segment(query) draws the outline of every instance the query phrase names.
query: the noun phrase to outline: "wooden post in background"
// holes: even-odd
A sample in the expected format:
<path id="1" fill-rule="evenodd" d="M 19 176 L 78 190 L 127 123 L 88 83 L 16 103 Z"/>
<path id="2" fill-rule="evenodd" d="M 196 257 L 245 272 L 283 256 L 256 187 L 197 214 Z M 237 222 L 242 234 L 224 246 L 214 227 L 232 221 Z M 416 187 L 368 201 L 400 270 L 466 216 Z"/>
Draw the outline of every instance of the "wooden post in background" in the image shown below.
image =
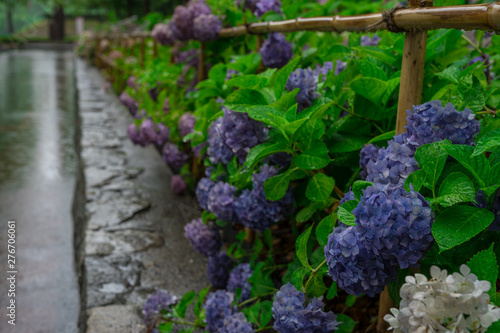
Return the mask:
<path id="1" fill-rule="evenodd" d="M 157 39 L 153 39 L 153 59 L 156 59 L 158 55 L 158 44 L 156 40 Z"/>
<path id="2" fill-rule="evenodd" d="M 418 105 L 421 101 L 426 49 L 427 35 L 427 31 L 413 31 L 405 33 L 405 39 L 403 53 L 401 76 L 396 125 L 396 134 L 400 134 L 404 132 L 407 124 L 407 110 L 412 110 L 413 105 Z M 395 306 L 388 292 L 388 288 L 386 286 L 384 290 L 380 295 L 377 328 L 377 333 L 387 332 L 388 323 L 383 320 L 384 316 L 390 313 L 390 309 Z M 408 0 L 408 7 L 413 8 L 425 6 L 433 6 L 432 0 L 428 0 L 423 3 L 419 0 Z"/>
<path id="3" fill-rule="evenodd" d="M 140 47 L 139 62 L 139 66 L 142 68 L 144 68 L 145 58 L 145 37 L 140 37 Z"/>
<path id="4" fill-rule="evenodd" d="M 200 50 L 198 62 L 198 82 L 200 82 L 206 79 L 207 75 L 205 66 L 206 54 L 206 49 L 205 44 L 204 42 L 200 42 Z"/>

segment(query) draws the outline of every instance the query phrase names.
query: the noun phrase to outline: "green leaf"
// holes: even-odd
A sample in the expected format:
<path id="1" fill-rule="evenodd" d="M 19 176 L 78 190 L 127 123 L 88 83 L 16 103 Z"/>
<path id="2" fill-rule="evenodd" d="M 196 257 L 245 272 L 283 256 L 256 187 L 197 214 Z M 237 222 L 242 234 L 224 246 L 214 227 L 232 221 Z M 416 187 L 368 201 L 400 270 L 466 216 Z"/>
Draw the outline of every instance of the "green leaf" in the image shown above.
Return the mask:
<path id="1" fill-rule="evenodd" d="M 425 170 L 417 170 L 409 175 L 406 180 L 405 183 L 405 190 L 409 192 L 410 190 L 410 185 L 412 185 L 415 191 L 419 192 L 424 183 L 427 176 Z"/>
<path id="2" fill-rule="evenodd" d="M 339 333 L 352 333 L 354 330 L 355 325 L 358 323 L 348 316 L 344 314 L 340 313 L 337 317 L 337 321 L 341 323 L 338 328 L 339 329 L 334 332 Z"/>
<path id="3" fill-rule="evenodd" d="M 475 190 L 474 185 L 467 176 L 462 173 L 458 172 L 453 172 L 442 182 L 439 188 L 439 195 L 436 199 L 432 200 L 432 203 L 436 202 L 444 207 L 448 207 L 461 202 L 466 202 L 473 201 L 475 197 Z"/>
<path id="4" fill-rule="evenodd" d="M 373 143 L 383 141 L 392 140 L 395 135 L 395 130 L 389 132 L 387 132 L 375 137 L 371 139 L 368 143 Z"/>
<path id="5" fill-rule="evenodd" d="M 308 297 L 321 297 L 328 289 L 325 284 L 323 278 L 324 274 L 321 274 L 317 273 L 313 278 L 306 291 L 306 293 Z"/>
<path id="6" fill-rule="evenodd" d="M 322 203 L 316 202 L 312 202 L 306 206 L 299 211 L 296 215 L 296 218 L 295 216 L 297 222 L 300 223 L 307 221 L 314 215 L 314 213 L 321 209 L 322 209 Z"/>
<path id="7" fill-rule="evenodd" d="M 236 87 L 242 89 L 242 88 L 253 89 L 260 87 L 262 83 L 266 81 L 266 79 L 256 75 L 243 75 L 245 76 L 241 76 L 233 78 L 227 81 L 226 84 L 229 87 Z"/>
<path id="8" fill-rule="evenodd" d="M 461 73 L 462 69 L 457 66 L 453 65 L 453 66 L 448 67 L 444 70 L 442 72 L 435 74 L 439 77 L 448 81 L 458 84 L 459 73 L 460 74 Z"/>
<path id="9" fill-rule="evenodd" d="M 356 64 L 360 71 L 364 78 L 365 77 L 371 77 L 379 79 L 383 81 L 387 81 L 388 78 L 386 74 L 383 70 L 383 69 L 379 67 L 372 62 L 367 60 L 368 59 L 365 59 L 361 60 L 355 60 Z"/>
<path id="10" fill-rule="evenodd" d="M 368 181 L 360 180 L 358 180 L 354 182 L 352 186 L 352 190 L 354 194 L 356 199 L 359 201 L 361 197 L 362 193 L 362 190 L 364 190 L 368 187 L 373 185 L 373 183 Z"/>
<path id="11" fill-rule="evenodd" d="M 307 244 L 312 231 L 312 226 L 311 226 L 299 236 L 296 241 L 296 254 L 302 265 L 310 269 L 312 269 L 309 263 L 308 258 Z"/>
<path id="12" fill-rule="evenodd" d="M 491 211 L 470 206 L 465 206 L 458 205 L 448 208 L 438 215 L 432 226 L 432 233 L 440 249 L 440 253 L 463 243 L 475 236 L 488 227 L 494 219 L 494 215 Z"/>
<path id="13" fill-rule="evenodd" d="M 263 159 L 277 153 L 282 152 L 286 152 L 288 149 L 288 144 L 284 142 L 280 142 L 276 143 L 265 143 L 257 146 L 251 149 L 244 164 L 250 169 L 252 169 L 254 165 Z"/>
<path id="14" fill-rule="evenodd" d="M 330 300 L 337 296 L 337 283 L 334 281 L 332 281 L 332 283 L 329 289 L 326 297 Z"/>
<path id="15" fill-rule="evenodd" d="M 477 156 L 487 151 L 491 151 L 492 149 L 497 147 L 500 146 L 500 129 L 497 129 L 492 131 L 485 135 L 478 141 L 473 153 L 472 156 Z"/>
<path id="16" fill-rule="evenodd" d="M 474 147 L 466 145 L 450 145 L 448 146 L 444 146 L 445 150 L 473 175 L 476 179 L 481 187 L 486 187 L 489 183 L 490 166 L 488 161 L 484 155 L 471 156 L 474 150 Z"/>
<path id="17" fill-rule="evenodd" d="M 172 332 L 173 328 L 173 323 L 171 322 L 167 322 L 169 323 L 160 323 L 158 327 L 160 333 L 168 333 Z"/>
<path id="18" fill-rule="evenodd" d="M 185 293 L 184 295 L 179 303 L 179 304 L 174 307 L 174 313 L 177 317 L 181 318 L 185 318 L 185 314 L 188 306 L 193 302 L 196 296 L 196 293 L 192 291 Z"/>
<path id="19" fill-rule="evenodd" d="M 419 166 L 426 172 L 426 180 L 424 184 L 430 189 L 434 192 L 435 187 L 442 172 L 448 156 L 447 150 L 444 150 L 443 146 L 450 145 L 450 141 L 442 141 L 423 145 L 418 148 L 415 154 L 415 159 L 419 162 Z"/>
<path id="20" fill-rule="evenodd" d="M 196 317 L 199 317 L 202 307 L 204 300 L 210 289 L 210 286 L 207 287 L 203 289 L 198 293 L 198 297 L 195 304 L 194 309 L 194 313 Z"/>
<path id="21" fill-rule="evenodd" d="M 295 133 L 293 139 L 299 143 L 299 147 L 303 150 L 309 149 L 313 141 L 321 138 L 325 132 L 325 125 L 321 119 L 314 118 L 307 121 L 300 126 Z"/>
<path id="22" fill-rule="evenodd" d="M 284 112 L 281 111 L 273 107 L 269 106 L 265 106 L 256 106 L 247 108 L 247 112 L 249 117 L 255 120 L 260 121 L 277 128 L 281 128 L 283 126 L 287 123 L 286 119 L 284 117 Z"/>
<path id="23" fill-rule="evenodd" d="M 328 150 L 324 142 L 319 140 L 314 140 L 311 145 L 311 147 L 299 155 L 293 158 L 293 163 L 298 167 L 305 170 L 315 170 L 323 168 L 327 166 L 331 161 L 331 159 L 328 154 Z"/>
<path id="24" fill-rule="evenodd" d="M 272 309 L 272 305 L 273 307 L 272 301 L 268 300 L 261 302 L 261 306 L 260 323 L 260 328 L 264 327 L 268 324 L 271 319 L 273 314 Z"/>
<path id="25" fill-rule="evenodd" d="M 252 89 L 245 89 L 239 89 L 230 94 L 226 99 L 224 105 L 228 108 L 235 111 L 244 112 L 249 107 L 259 105 L 267 105 L 268 103 L 266 99 L 262 93 L 256 90 Z"/>
<path id="26" fill-rule="evenodd" d="M 289 187 L 290 179 L 290 169 L 285 172 L 269 178 L 265 180 L 264 185 L 264 190 L 267 200 L 275 201 L 279 200 L 284 197 Z"/>
<path id="27" fill-rule="evenodd" d="M 290 109 L 293 105 L 297 104 L 296 100 L 296 96 L 299 91 L 298 87 L 292 91 L 284 94 L 283 94 L 280 99 L 270 105 L 271 106 L 276 108 L 284 112 L 285 112 Z"/>
<path id="28" fill-rule="evenodd" d="M 307 119 L 301 119 L 293 121 L 292 122 L 285 125 L 284 128 L 285 132 L 289 138 L 293 137 L 298 129 L 307 121 L 309 120 Z"/>
<path id="29" fill-rule="evenodd" d="M 249 322 L 255 324 L 255 325 L 259 325 L 259 316 L 261 305 L 259 301 L 250 306 L 243 309 L 242 310 L 242 311 Z"/>
<path id="30" fill-rule="evenodd" d="M 496 304 L 496 284 L 498 276 L 499 267 L 498 265 L 496 256 L 493 249 L 494 244 L 491 244 L 490 248 L 482 251 L 473 256 L 467 263 L 467 265 L 471 270 L 471 272 L 477 276 L 479 280 L 485 280 L 491 282 L 491 288 L 488 293 L 490 296 L 490 301 Z"/>
<path id="31" fill-rule="evenodd" d="M 500 321 L 496 321 L 498 322 L 495 322 L 489 327 L 485 333 L 496 333 L 500 332 Z"/>
<path id="32" fill-rule="evenodd" d="M 333 178 L 321 173 L 317 173 L 309 180 L 306 191 L 306 196 L 309 200 L 317 202 L 321 202 L 325 201 L 327 197 L 329 197 L 335 185 L 335 181 Z"/>
<path id="33" fill-rule="evenodd" d="M 348 295 L 346 299 L 345 303 L 347 307 L 352 307 L 355 303 L 357 299 L 357 296 L 353 295 Z"/>
<path id="34" fill-rule="evenodd" d="M 358 134 L 340 133 L 333 133 L 331 137 L 333 143 L 329 145 L 329 149 L 330 153 L 343 153 L 360 150 L 364 145 L 368 142 L 369 138 Z"/>
<path id="35" fill-rule="evenodd" d="M 293 71 L 301 59 L 299 56 L 291 61 L 285 66 L 279 70 L 278 70 L 274 87 L 274 92 L 276 100 L 279 100 L 282 95 L 286 85 L 286 83 L 290 75 Z"/>
<path id="36" fill-rule="evenodd" d="M 350 83 L 350 88 L 358 94 L 364 97 L 373 103 L 378 106 L 384 105 L 385 103 L 381 102 L 388 89 L 388 85 L 386 82 L 379 79 L 368 77 L 361 77 L 354 80 Z"/>
<path id="37" fill-rule="evenodd" d="M 217 85 L 218 87 L 222 87 L 225 81 L 226 73 L 226 66 L 223 64 L 219 63 L 211 68 L 208 74 L 209 79 L 213 80 Z"/>
<path id="38" fill-rule="evenodd" d="M 327 245 L 328 241 L 328 237 L 333 231 L 336 219 L 336 214 L 329 214 L 329 215 L 322 220 L 321 220 L 317 226 L 315 231 L 317 240 L 321 247 L 323 247 Z"/>
<path id="39" fill-rule="evenodd" d="M 338 219 L 343 223 L 350 226 L 355 226 L 356 224 L 355 222 L 356 218 L 352 212 L 353 209 L 358 205 L 358 201 L 356 200 L 349 200 L 344 203 L 340 206 L 339 207 L 337 213 Z"/>

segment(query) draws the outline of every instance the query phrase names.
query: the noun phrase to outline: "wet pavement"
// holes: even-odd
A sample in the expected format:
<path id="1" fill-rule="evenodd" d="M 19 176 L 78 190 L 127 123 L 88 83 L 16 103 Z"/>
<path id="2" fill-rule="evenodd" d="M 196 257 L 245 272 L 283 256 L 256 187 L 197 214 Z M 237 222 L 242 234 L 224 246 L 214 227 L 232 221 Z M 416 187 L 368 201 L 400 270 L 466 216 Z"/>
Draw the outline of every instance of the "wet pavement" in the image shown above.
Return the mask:
<path id="1" fill-rule="evenodd" d="M 75 96 L 74 58 L 72 52 L 52 51 L 9 51 L 0 53 L 0 295 L 0 333 L 15 333 L 55 332 L 68 333 L 77 332 L 80 301 L 74 260 L 73 239 L 73 222 L 71 211 L 75 183 L 76 155 L 74 144 L 76 104 Z M 8 297 L 7 273 L 7 220 L 16 220 L 16 276 L 15 293 L 16 309 L 15 326 L 8 324 L 7 304 L 12 298 Z"/>

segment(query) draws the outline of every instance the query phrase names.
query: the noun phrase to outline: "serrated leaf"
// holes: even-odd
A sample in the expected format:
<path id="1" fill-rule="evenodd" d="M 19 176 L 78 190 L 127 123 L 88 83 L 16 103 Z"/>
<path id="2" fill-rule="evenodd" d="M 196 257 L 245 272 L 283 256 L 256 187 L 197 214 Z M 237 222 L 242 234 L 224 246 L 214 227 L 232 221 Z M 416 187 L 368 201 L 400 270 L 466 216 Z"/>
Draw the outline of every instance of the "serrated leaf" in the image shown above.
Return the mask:
<path id="1" fill-rule="evenodd" d="M 284 117 L 284 113 L 276 108 L 270 106 L 266 106 L 262 105 L 263 106 L 258 106 L 248 107 L 247 110 L 248 116 L 253 119 L 278 128 L 285 125 L 287 122 Z"/>
<path id="2" fill-rule="evenodd" d="M 467 266 L 471 269 L 471 272 L 477 276 L 479 280 L 485 280 L 491 282 L 491 287 L 488 293 L 490 296 L 490 301 L 496 304 L 496 282 L 497 282 L 499 266 L 498 265 L 496 256 L 493 249 L 494 244 L 492 244 L 489 249 L 481 251 L 475 255 L 467 262 Z"/>
<path id="3" fill-rule="evenodd" d="M 211 68 L 208 74 L 209 79 L 214 81 L 217 85 L 218 87 L 222 87 L 224 83 L 226 75 L 226 67 L 224 64 L 218 63 L 220 64 L 217 64 Z"/>
<path id="4" fill-rule="evenodd" d="M 322 209 L 322 203 L 316 202 L 312 202 L 306 206 L 299 211 L 296 215 L 295 217 L 297 222 L 300 223 L 307 221 L 314 215 L 314 213 L 321 209 Z"/>
<path id="5" fill-rule="evenodd" d="M 481 187 L 486 187 L 488 182 L 489 182 L 488 178 L 490 173 L 490 166 L 487 159 L 484 155 L 471 156 L 474 150 L 474 147 L 466 145 L 450 145 L 446 146 L 443 146 L 445 150 L 473 175 L 476 179 Z"/>
<path id="6" fill-rule="evenodd" d="M 343 153 L 360 150 L 369 140 L 369 138 L 361 135 L 356 134 L 342 133 L 333 133 L 331 137 L 332 141 L 332 144 L 329 144 L 329 149 L 330 153 Z"/>
<path id="7" fill-rule="evenodd" d="M 315 119 L 310 119 L 304 123 L 299 127 L 295 133 L 293 139 L 299 143 L 299 147 L 303 150 L 305 150 L 311 147 L 313 141 L 321 138 L 325 132 L 325 126 L 323 122 L 319 119 L 313 118 Z"/>
<path id="8" fill-rule="evenodd" d="M 263 80 L 265 83 L 266 79 L 256 75 L 244 75 L 242 76 L 236 77 L 226 81 L 226 85 L 229 87 L 236 87 L 241 89 L 242 88 L 253 89 L 258 87 L 262 85 Z"/>
<path id="9" fill-rule="evenodd" d="M 387 132 L 377 136 L 371 139 L 368 143 L 372 143 L 384 141 L 391 140 L 395 135 L 395 130 L 389 132 Z"/>
<path id="10" fill-rule="evenodd" d="M 279 200 L 284 197 L 289 187 L 290 179 L 290 170 L 288 170 L 281 174 L 276 175 L 265 180 L 264 185 L 264 190 L 267 200 L 275 201 Z"/>
<path id="11" fill-rule="evenodd" d="M 477 156 L 487 151 L 491 151 L 492 149 L 497 147 L 500 146 L 500 129 L 497 129 L 490 132 L 485 135 L 478 141 L 473 153 L 472 156 Z"/>
<path id="12" fill-rule="evenodd" d="M 470 206 L 465 206 L 457 205 L 446 209 L 437 216 L 432 226 L 432 233 L 440 249 L 440 253 L 463 243 L 475 236 L 488 227 L 494 219 L 494 215 L 491 211 Z"/>
<path id="13" fill-rule="evenodd" d="M 359 201 L 362 195 L 362 191 L 366 189 L 368 187 L 373 185 L 373 183 L 368 181 L 360 180 L 358 180 L 354 182 L 352 186 L 352 190 L 354 194 L 356 199 Z"/>
<path id="14" fill-rule="evenodd" d="M 411 184 L 416 192 L 420 191 L 420 190 L 424 184 L 425 180 L 427 176 L 425 171 L 423 170 L 417 170 L 409 175 L 406 180 L 405 183 L 405 190 L 409 192 L 410 190 L 410 186 Z"/>
<path id="15" fill-rule="evenodd" d="M 273 314 L 272 309 L 273 303 L 269 300 L 267 300 L 262 302 L 261 303 L 260 326 L 261 328 L 266 326 L 269 322 L 271 319 Z"/>
<path id="16" fill-rule="evenodd" d="M 276 143 L 265 143 L 257 146 L 251 149 L 244 164 L 250 169 L 254 167 L 253 166 L 261 160 L 274 154 L 282 152 L 286 152 L 288 149 L 288 144 L 284 142 L 280 142 Z"/>
<path id="17" fill-rule="evenodd" d="M 299 155 L 293 158 L 293 163 L 298 167 L 305 170 L 315 170 L 323 168 L 327 166 L 331 161 L 331 159 L 328 154 L 328 150 L 324 142 L 319 140 L 314 140 L 310 148 L 306 150 Z"/>
<path id="18" fill-rule="evenodd" d="M 194 308 L 194 313 L 196 317 L 199 317 L 202 307 L 204 300 L 210 289 L 210 286 L 208 286 L 200 291 L 198 294 L 198 295 Z"/>
<path id="19" fill-rule="evenodd" d="M 171 322 L 167 322 L 169 323 L 160 323 L 158 327 L 159 332 L 162 333 L 168 333 L 172 332 L 173 328 L 173 323 Z"/>
<path id="20" fill-rule="evenodd" d="M 234 111 L 244 112 L 249 107 L 257 105 L 267 105 L 268 103 L 266 99 L 262 93 L 256 90 L 244 88 L 245 89 L 239 89 L 230 94 L 225 100 L 225 106 L 230 109 Z"/>
<path id="21" fill-rule="evenodd" d="M 320 222 L 317 226 L 315 231 L 317 240 L 321 247 L 323 247 L 327 245 L 328 241 L 328 237 L 333 231 L 336 219 L 336 214 L 330 214 L 322 220 Z"/>
<path id="22" fill-rule="evenodd" d="M 338 333 L 352 333 L 354 330 L 355 325 L 356 327 L 357 322 L 353 320 L 353 319 L 346 315 L 341 313 L 342 314 L 338 314 L 337 319 L 337 321 L 341 323 L 338 328 L 335 332 Z"/>
<path id="23" fill-rule="evenodd" d="M 434 192 L 437 183 L 442 172 L 448 156 L 447 151 L 443 147 L 447 146 L 451 144 L 450 142 L 445 140 L 446 141 L 436 142 L 432 143 L 423 145 L 418 148 L 415 154 L 415 158 L 418 162 L 421 169 L 425 171 L 426 175 L 426 180 L 424 184 L 426 186 Z"/>
<path id="24" fill-rule="evenodd" d="M 274 91 L 275 97 L 278 100 L 282 95 L 286 85 L 286 83 L 290 75 L 293 71 L 301 59 L 299 56 L 291 61 L 286 65 L 279 70 L 278 70 L 274 87 Z"/>
<path id="25" fill-rule="evenodd" d="M 337 296 L 337 283 L 334 281 L 333 280 L 332 284 L 329 289 L 326 297 L 327 297 L 328 300 L 330 300 Z"/>
<path id="26" fill-rule="evenodd" d="M 379 79 L 367 77 L 361 77 L 354 80 L 350 83 L 350 88 L 358 94 L 362 96 L 378 106 L 381 106 L 385 103 L 381 103 L 381 102 L 388 88 L 388 84 L 386 82 Z"/>
<path id="27" fill-rule="evenodd" d="M 338 208 L 337 215 L 338 219 L 343 223 L 350 226 L 355 226 L 356 224 L 355 222 L 356 218 L 352 212 L 353 209 L 358 205 L 358 201 L 356 200 L 349 200 L 344 203 Z"/>
<path id="28" fill-rule="evenodd" d="M 321 297 L 328 289 L 325 284 L 323 278 L 323 274 L 316 274 L 313 278 L 312 282 L 308 285 L 308 290 L 306 290 L 306 293 L 308 297 Z"/>
<path id="29" fill-rule="evenodd" d="M 474 185 L 467 176 L 462 173 L 458 172 L 454 172 L 449 175 L 441 184 L 439 188 L 439 196 L 432 201 L 438 203 L 444 207 L 448 207 L 461 202 L 468 202 L 474 200 L 475 196 L 475 190 Z"/>
<path id="30" fill-rule="evenodd" d="M 327 197 L 329 197 L 335 185 L 335 181 L 333 178 L 321 173 L 317 173 L 309 180 L 306 191 L 306 197 L 310 200 L 316 202 L 321 202 L 325 201 Z"/>
<path id="31" fill-rule="evenodd" d="M 357 300 L 357 296 L 353 295 L 348 295 L 346 299 L 345 303 L 347 307 L 352 307 L 355 303 Z"/>
<path id="32" fill-rule="evenodd" d="M 296 132 L 308 119 L 301 119 L 294 121 L 285 125 L 284 128 L 285 132 L 288 136 L 289 137 L 293 137 Z"/>
<path id="33" fill-rule="evenodd" d="M 312 231 L 312 226 L 311 226 L 298 237 L 296 241 L 296 254 L 302 265 L 310 269 L 312 269 L 309 263 L 308 258 L 307 244 Z"/>
<path id="34" fill-rule="evenodd" d="M 180 318 L 185 318 L 185 314 L 188 306 L 193 302 L 196 296 L 196 293 L 192 291 L 185 293 L 184 295 L 179 303 L 179 304 L 174 307 L 174 314 L 175 314 Z"/>
<path id="35" fill-rule="evenodd" d="M 284 94 L 283 94 L 280 99 L 270 105 L 271 106 L 285 112 L 290 109 L 293 105 L 297 104 L 296 100 L 296 96 L 299 91 L 298 87 L 292 91 Z"/>

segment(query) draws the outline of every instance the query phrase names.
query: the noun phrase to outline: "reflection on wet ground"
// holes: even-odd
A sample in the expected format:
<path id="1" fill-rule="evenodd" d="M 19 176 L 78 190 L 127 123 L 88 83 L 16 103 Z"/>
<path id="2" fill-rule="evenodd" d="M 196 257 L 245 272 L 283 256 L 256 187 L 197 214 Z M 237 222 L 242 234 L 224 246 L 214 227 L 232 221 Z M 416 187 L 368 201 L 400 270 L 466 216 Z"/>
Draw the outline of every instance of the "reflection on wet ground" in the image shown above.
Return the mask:
<path id="1" fill-rule="evenodd" d="M 75 332 L 79 309 L 79 296 L 74 268 L 73 233 L 71 209 L 75 180 L 76 153 L 74 148 L 75 106 L 74 60 L 71 52 L 57 51 L 33 51 L 12 51 L 0 53 L 0 295 L 0 332 Z M 16 220 L 16 326 L 12 327 L 7 322 L 6 312 L 8 287 L 6 281 L 7 245 L 7 222 L 10 218 Z"/>

